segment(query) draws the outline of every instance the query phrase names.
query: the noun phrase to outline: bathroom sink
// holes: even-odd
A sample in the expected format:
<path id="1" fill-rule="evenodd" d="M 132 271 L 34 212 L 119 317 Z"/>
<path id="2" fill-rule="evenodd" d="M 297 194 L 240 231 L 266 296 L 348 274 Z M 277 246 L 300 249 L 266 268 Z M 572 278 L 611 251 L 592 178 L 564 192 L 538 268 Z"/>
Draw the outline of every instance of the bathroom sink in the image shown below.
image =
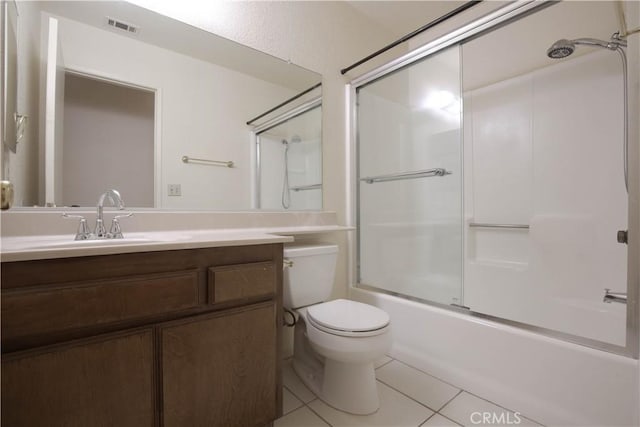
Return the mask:
<path id="1" fill-rule="evenodd" d="M 54 249 L 58 248 L 62 249 L 71 248 L 84 248 L 98 246 L 126 245 L 129 244 L 145 244 L 159 242 L 159 240 L 139 237 L 133 238 L 111 239 L 80 240 L 63 241 L 40 242 L 30 247 L 33 249 Z"/>
<path id="2" fill-rule="evenodd" d="M 167 241 L 161 237 L 142 235 L 139 234 L 119 239 L 73 240 L 73 236 L 65 235 L 35 236 L 11 238 L 2 239 L 2 251 L 35 251 L 59 249 L 76 249 L 111 246 L 160 243 Z"/>
<path id="3" fill-rule="evenodd" d="M 64 239 L 57 238 L 47 239 L 41 239 L 30 241 L 24 241 L 21 249 L 31 250 L 46 249 L 64 249 L 85 248 L 111 246 L 125 245 L 146 244 L 159 242 L 162 240 L 153 239 L 146 237 L 126 237 L 122 239 L 105 239 L 83 240 L 69 240 L 69 236 L 64 236 Z"/>

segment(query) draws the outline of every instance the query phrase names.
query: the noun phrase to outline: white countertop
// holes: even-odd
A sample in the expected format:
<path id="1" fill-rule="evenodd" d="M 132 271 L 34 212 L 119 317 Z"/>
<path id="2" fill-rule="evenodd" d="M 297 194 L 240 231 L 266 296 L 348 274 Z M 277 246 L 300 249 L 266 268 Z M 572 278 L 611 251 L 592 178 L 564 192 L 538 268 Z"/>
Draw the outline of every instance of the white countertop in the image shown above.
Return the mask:
<path id="1" fill-rule="evenodd" d="M 212 247 L 239 246 L 292 242 L 295 235 L 311 234 L 353 230 L 354 228 L 334 225 L 320 225 L 316 226 L 303 226 L 260 228 L 210 229 L 148 232 L 124 232 L 125 239 L 114 239 L 74 241 L 74 235 L 47 235 L 2 237 L 0 245 L 0 261 L 6 262 L 115 254 L 141 252 L 188 249 Z"/>

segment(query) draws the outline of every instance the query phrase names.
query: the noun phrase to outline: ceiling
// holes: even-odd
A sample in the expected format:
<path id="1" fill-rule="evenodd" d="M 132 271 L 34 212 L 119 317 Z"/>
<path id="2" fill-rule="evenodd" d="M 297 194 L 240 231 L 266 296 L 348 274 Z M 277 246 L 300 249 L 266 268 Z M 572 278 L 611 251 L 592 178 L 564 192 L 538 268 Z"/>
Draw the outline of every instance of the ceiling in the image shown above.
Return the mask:
<path id="1" fill-rule="evenodd" d="M 438 1 L 359 1 L 349 0 L 345 2 L 359 13 L 390 34 L 396 39 L 401 37 L 415 30 L 466 3 L 466 1 L 452 0 Z"/>
<path id="2" fill-rule="evenodd" d="M 321 75 L 259 51 L 144 8 L 130 2 L 120 1 L 93 1 L 39 1 L 41 9 L 53 15 L 69 19 L 126 37 L 136 41 L 150 44 L 225 67 L 298 91 L 308 88 L 321 80 Z M 139 33 L 134 35 L 106 26 L 107 17 L 139 27 Z"/>

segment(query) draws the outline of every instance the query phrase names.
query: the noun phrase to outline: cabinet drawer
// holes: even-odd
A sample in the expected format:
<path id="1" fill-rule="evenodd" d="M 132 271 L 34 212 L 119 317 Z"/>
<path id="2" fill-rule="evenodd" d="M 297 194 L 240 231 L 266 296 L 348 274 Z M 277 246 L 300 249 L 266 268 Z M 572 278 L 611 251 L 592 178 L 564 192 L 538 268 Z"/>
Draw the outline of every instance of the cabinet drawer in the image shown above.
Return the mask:
<path id="1" fill-rule="evenodd" d="M 33 335 L 37 335 L 91 326 L 95 326 L 192 308 L 198 305 L 198 275 L 196 270 L 140 276 L 124 279 L 114 279 L 77 284 L 72 284 L 6 291 L 2 295 L 2 335 L 3 340 Z"/>
<path id="2" fill-rule="evenodd" d="M 262 262 L 255 263 L 209 268 L 208 281 L 208 301 L 210 304 L 255 297 L 274 295 L 276 292 L 276 270 L 273 262 Z"/>

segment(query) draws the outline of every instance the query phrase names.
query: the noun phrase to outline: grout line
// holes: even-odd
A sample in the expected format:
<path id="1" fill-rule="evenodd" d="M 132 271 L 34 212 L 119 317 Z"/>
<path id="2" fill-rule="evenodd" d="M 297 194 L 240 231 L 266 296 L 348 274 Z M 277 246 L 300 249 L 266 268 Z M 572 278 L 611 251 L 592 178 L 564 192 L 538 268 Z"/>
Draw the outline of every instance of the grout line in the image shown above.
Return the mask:
<path id="1" fill-rule="evenodd" d="M 387 361 L 381 365 L 375 368 L 375 370 L 382 368 L 382 367 L 387 365 L 396 359 L 389 358 L 391 359 Z"/>
<path id="2" fill-rule="evenodd" d="M 442 409 L 463 391 L 480 399 L 488 402 L 494 405 L 513 413 L 517 411 L 505 407 L 487 399 L 470 392 L 469 391 L 450 383 L 423 370 L 415 367 L 398 359 L 392 358 L 394 360 L 406 366 L 421 372 L 455 388 L 461 391 L 438 410 L 438 411 Z M 545 427 L 544 424 L 540 423 L 532 418 L 521 413 L 523 417 L 528 419 L 538 424 L 542 427 Z"/>
<path id="3" fill-rule="evenodd" d="M 421 427 L 422 426 L 437 414 L 437 412 L 435 412 L 431 415 L 425 420 L 418 425 L 418 427 Z"/>
<path id="4" fill-rule="evenodd" d="M 393 359 L 404 365 L 411 368 L 423 373 L 444 383 L 450 386 L 460 390 L 464 390 L 463 388 L 455 385 L 438 377 L 431 374 L 423 370 L 408 364 L 408 363 L 402 361 L 397 359 Z"/>
<path id="5" fill-rule="evenodd" d="M 515 411 L 511 409 L 507 408 L 492 401 L 470 392 L 466 390 L 463 390 L 467 393 L 479 399 L 483 400 L 501 408 L 512 413 L 518 412 L 520 414 L 525 418 L 538 424 L 542 427 L 546 427 L 543 424 L 539 423 L 531 418 L 518 411 Z"/>
<path id="6" fill-rule="evenodd" d="M 333 427 L 333 426 L 329 421 L 324 418 L 312 408 L 307 404 L 304 405 L 313 413 L 328 425 L 328 426 Z M 318 400 L 317 396 L 315 399 L 308 403 L 314 402 L 316 400 Z"/>
<path id="7" fill-rule="evenodd" d="M 450 421 L 459 426 L 463 427 L 463 425 L 444 415 L 439 412 L 437 414 L 446 419 Z"/>
<path id="8" fill-rule="evenodd" d="M 465 391 L 461 389 L 460 388 L 459 392 L 450 399 L 443 405 L 439 408 L 437 412 L 440 413 L 441 410 L 443 409 L 450 403 Z"/>
<path id="9" fill-rule="evenodd" d="M 300 406 L 296 407 L 295 409 L 291 410 L 285 414 L 284 411 L 284 406 L 283 409 L 283 416 L 284 416 L 295 411 L 301 407 L 305 405 L 305 403 L 292 392 L 289 388 L 284 385 L 283 384 L 283 389 L 286 389 L 299 403 L 300 401 Z"/>
<path id="10" fill-rule="evenodd" d="M 383 384 L 388 387 L 404 396 L 431 411 L 435 413 L 437 411 L 429 407 L 425 404 L 417 400 L 411 396 L 400 390 L 399 390 L 392 386 L 377 378 L 375 380 Z"/>

